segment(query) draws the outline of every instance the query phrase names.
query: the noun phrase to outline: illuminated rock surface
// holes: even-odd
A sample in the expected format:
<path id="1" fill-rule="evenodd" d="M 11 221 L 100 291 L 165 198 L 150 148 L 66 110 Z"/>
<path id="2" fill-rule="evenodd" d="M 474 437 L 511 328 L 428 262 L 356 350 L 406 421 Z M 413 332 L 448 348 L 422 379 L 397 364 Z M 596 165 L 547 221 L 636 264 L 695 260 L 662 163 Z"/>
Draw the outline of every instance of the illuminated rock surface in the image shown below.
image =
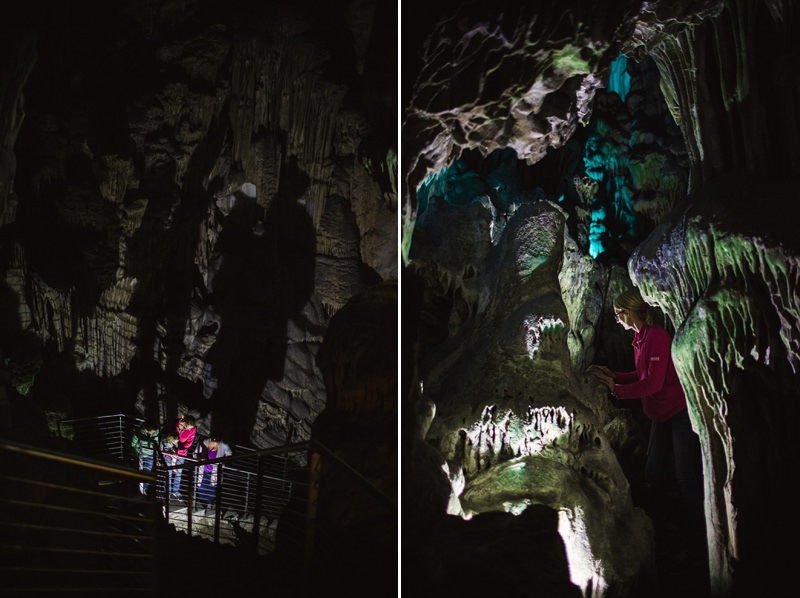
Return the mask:
<path id="1" fill-rule="evenodd" d="M 562 210 L 544 200 L 518 205 L 495 245 L 480 242 L 490 238 L 491 218 L 489 207 L 478 202 L 466 207 L 440 205 L 424 211 L 416 227 L 421 242 L 412 246 L 410 268 L 424 278 L 430 307 L 450 298 L 450 311 L 423 310 L 423 336 L 435 339 L 435 331 L 445 327 L 447 338 L 420 353 L 420 400 L 432 397 L 436 411 L 424 438 L 441 454 L 453 488 L 465 487 L 448 500 L 448 514 L 470 518 L 481 513 L 522 513 L 531 504 L 553 508 L 572 564 L 572 584 L 582 590 L 623 592 L 633 587 L 652 556 L 652 527 L 642 511 L 632 506 L 629 485 L 603 427 L 612 419 L 606 396 L 573 370 L 567 335 L 568 316 L 560 284 L 564 254 L 565 222 Z"/>
<path id="2" fill-rule="evenodd" d="M 0 285 L 0 368 L 5 384 L 0 395 L 0 436 L 50 446 L 57 419 L 117 413 L 150 417 L 165 425 L 187 411 L 198 418 L 199 437 L 214 432 L 233 444 L 264 448 L 310 440 L 314 422 L 327 407 L 325 376 L 350 382 L 351 364 L 333 349 L 322 368 L 315 361 L 333 317 L 354 297 L 383 284 L 395 285 L 398 276 L 396 3 L 203 1 L 68 3 L 33 0 L 17 6 L 0 21 L 0 248 L 4 284 Z M 340 390 L 341 401 L 379 401 L 389 407 L 380 431 L 361 423 L 386 450 L 360 454 L 357 465 L 396 495 L 396 440 L 381 430 L 396 430 L 396 391 L 386 370 L 373 369 L 370 390 L 353 397 Z M 333 508 L 348 508 L 349 529 L 358 528 L 361 547 L 380 542 L 391 553 L 372 569 L 384 588 L 396 586 L 396 512 L 376 527 L 359 521 L 353 505 L 335 501 L 328 485 L 326 520 L 337 520 Z M 241 555 L 230 576 L 217 575 L 196 592 L 231 593 L 222 590 L 276 588 L 267 574 Z M 397 292 L 378 302 L 383 313 L 396 314 Z M 350 350 L 377 328 L 369 325 L 350 337 Z M 396 359 L 383 352 L 373 355 L 395 375 Z M 171 567 L 180 576 L 203 560 Z M 296 581 L 287 569 L 280 586 Z M 325 436 L 334 445 L 340 426 Z M 357 304 L 368 311 L 374 307 L 368 299 Z M 388 353 L 396 352 L 396 338 L 391 338 Z"/>
<path id="3" fill-rule="evenodd" d="M 563 512 L 570 531 L 585 530 L 586 543 L 566 546 L 571 576 L 589 595 L 737 596 L 790 593 L 791 543 L 800 527 L 795 509 L 787 503 L 797 490 L 790 471 L 798 456 L 791 428 L 797 420 L 798 352 L 796 186 L 788 179 L 800 163 L 800 132 L 792 115 L 797 101 L 795 68 L 788 67 L 799 16 L 787 4 L 753 1 L 613 3 L 602 10 L 578 0 L 540 8 L 455 9 L 413 31 L 419 65 L 405 80 L 402 224 L 406 311 L 418 328 L 405 383 L 411 423 L 405 428 L 409 483 L 403 504 L 424 523 L 419 529 L 408 523 L 407 554 L 431 541 L 447 569 L 447 545 L 459 546 L 488 524 L 471 513 L 523 512 L 527 504 L 545 504 Z M 595 512 L 599 486 L 619 510 L 636 503 L 643 448 L 631 406 L 621 409 L 581 379 L 585 364 L 600 360 L 619 370 L 631 370 L 629 339 L 611 322 L 610 301 L 631 282 L 662 312 L 675 337 L 674 356 L 703 448 L 709 564 L 707 578 L 677 579 L 648 567 L 647 546 L 630 546 L 626 534 L 647 538 L 642 528 L 613 529 L 613 514 Z M 625 104 L 602 89 L 620 52 L 633 61 L 653 61 L 657 70 L 633 68 Z M 599 561 L 621 550 L 639 554 L 638 570 L 609 567 L 601 577 Z M 603 192 L 610 201 L 601 210 L 591 200 Z M 557 234 L 551 214 L 562 218 L 564 235 Z M 581 566 L 596 557 L 594 579 Z M 599 437 L 599 448 L 573 440 Z M 534 456 L 547 438 L 554 448 Z M 430 565 L 430 583 L 438 584 L 437 570 Z M 622 470 L 632 486 L 615 482 Z M 593 250 L 594 238 L 610 242 Z M 539 595 L 533 582 L 524 591 Z"/>
<path id="4" fill-rule="evenodd" d="M 41 360 L 37 396 L 43 407 L 71 416 L 122 411 L 164 419 L 188 409 L 200 419 L 201 434 L 213 428 L 234 442 L 262 447 L 309 439 L 312 422 L 325 406 L 326 391 L 314 359 L 331 316 L 355 295 L 381 281 L 397 279 L 397 197 L 392 172 L 397 156 L 395 83 L 384 65 L 395 61 L 393 14 L 368 2 L 355 12 L 338 5 L 307 12 L 301 4 L 234 1 L 223 9 L 199 2 L 165 2 L 154 8 L 137 2 L 85 12 L 81 7 L 34 1 L 4 22 L 4 82 L 9 102 L 3 106 L 0 212 L 3 224 L 2 253 L 7 291 L 16 301 L 3 316 L 43 345 L 42 355 L 15 355 L 15 342 L 2 345 L 3 358 Z M 54 386 L 69 399 L 51 399 Z"/>

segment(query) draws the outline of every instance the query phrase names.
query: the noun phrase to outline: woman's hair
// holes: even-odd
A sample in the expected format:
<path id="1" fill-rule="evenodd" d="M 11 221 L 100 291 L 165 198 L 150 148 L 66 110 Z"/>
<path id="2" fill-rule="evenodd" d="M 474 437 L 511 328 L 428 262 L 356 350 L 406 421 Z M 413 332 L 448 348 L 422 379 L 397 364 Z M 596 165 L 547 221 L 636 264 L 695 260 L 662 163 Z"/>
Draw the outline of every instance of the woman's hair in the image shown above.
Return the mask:
<path id="1" fill-rule="evenodd" d="M 183 422 L 185 423 L 188 428 L 192 428 L 196 426 L 196 421 L 194 417 L 190 415 L 185 415 L 183 418 Z"/>
<path id="2" fill-rule="evenodd" d="M 653 311 L 642 298 L 640 292 L 634 288 L 624 291 L 616 296 L 613 303 L 615 309 L 626 309 L 631 311 L 640 313 L 649 327 L 655 323 L 655 319 Z"/>

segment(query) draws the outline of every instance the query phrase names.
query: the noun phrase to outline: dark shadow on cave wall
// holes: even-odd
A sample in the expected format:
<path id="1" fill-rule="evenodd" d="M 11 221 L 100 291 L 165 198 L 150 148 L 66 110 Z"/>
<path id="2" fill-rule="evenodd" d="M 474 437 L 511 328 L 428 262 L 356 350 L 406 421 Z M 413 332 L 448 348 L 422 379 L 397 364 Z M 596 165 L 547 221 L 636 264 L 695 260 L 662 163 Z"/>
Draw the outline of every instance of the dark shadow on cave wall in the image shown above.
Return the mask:
<path id="1" fill-rule="evenodd" d="M 0 437 L 14 438 L 23 442 L 37 441 L 47 437 L 47 424 L 41 413 L 34 408 L 32 398 L 22 396 L 17 392 L 14 384 L 15 370 L 26 366 L 40 364 L 41 356 L 41 344 L 36 336 L 22 329 L 19 314 L 19 300 L 17 295 L 4 281 L 0 281 Z M 25 431 L 21 437 L 19 433 L 22 427 Z M 4 246 L 0 252 L 5 255 Z"/>
<path id="2" fill-rule="evenodd" d="M 298 201 L 308 188 L 309 180 L 292 158 L 282 167 L 278 190 L 266 213 L 252 198 L 240 194 L 225 222 L 215 249 L 219 256 L 221 265 L 214 277 L 210 300 L 221 319 L 221 327 L 216 341 L 206 357 L 217 389 L 211 398 L 212 428 L 238 444 L 249 444 L 250 435 L 255 426 L 257 410 L 267 380 L 278 381 L 283 377 L 287 348 L 287 328 L 289 319 L 301 311 L 310 298 L 314 287 L 314 269 L 316 249 L 316 234 L 310 215 Z"/>
<path id="3" fill-rule="evenodd" d="M 178 371 L 184 349 L 184 334 L 190 313 L 193 290 L 199 283 L 199 274 L 195 262 L 200 227 L 207 214 L 208 203 L 223 182 L 216 178 L 207 186 L 205 180 L 222 148 L 227 128 L 226 121 L 213 120 L 206 137 L 192 154 L 181 191 L 175 188 L 176 165 L 173 161 L 157 164 L 148 172 L 135 196 L 126 196 L 126 203 L 140 198 L 148 200 L 147 212 L 143 223 L 130 240 L 128 247 L 129 271 L 139 282 L 128 310 L 139 318 L 136 356 L 131 365 L 132 385 L 142 389 L 145 417 L 158 421 L 162 413 L 168 423 L 178 417 L 178 402 L 200 409 L 202 385 L 180 378 Z M 164 367 L 154 359 L 154 347 L 160 344 L 165 355 Z M 166 332 L 162 338 L 156 337 L 159 322 Z"/>

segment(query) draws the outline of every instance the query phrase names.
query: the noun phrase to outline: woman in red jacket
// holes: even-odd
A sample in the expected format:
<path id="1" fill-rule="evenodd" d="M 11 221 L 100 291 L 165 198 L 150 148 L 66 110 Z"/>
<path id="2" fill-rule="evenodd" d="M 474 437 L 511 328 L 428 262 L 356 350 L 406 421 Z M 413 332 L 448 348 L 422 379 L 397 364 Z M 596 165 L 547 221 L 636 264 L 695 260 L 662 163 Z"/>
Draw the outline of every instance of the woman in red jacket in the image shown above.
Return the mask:
<path id="1" fill-rule="evenodd" d="M 192 449 L 197 432 L 195 419 L 191 415 L 187 415 L 178 419 L 175 426 L 175 432 L 178 437 L 176 455 L 173 460 L 173 464 L 180 465 L 184 463 L 189 451 Z M 181 488 L 182 468 L 171 470 L 172 474 L 170 481 L 170 498 L 182 499 L 180 492 Z"/>
<path id="2" fill-rule="evenodd" d="M 658 525 L 660 518 L 658 504 L 662 502 L 664 477 L 668 469 L 671 448 L 674 458 L 675 474 L 681 493 L 686 540 L 691 545 L 705 544 L 702 479 L 699 441 L 691 426 L 685 396 L 671 356 L 671 336 L 665 328 L 655 323 L 653 315 L 637 290 L 633 289 L 619 294 L 614 301 L 615 320 L 625 328 L 635 332 L 633 341 L 635 372 L 614 372 L 605 366 L 593 365 L 589 368 L 619 400 L 640 398 L 644 414 L 652 421 L 645 470 L 645 484 L 649 513 Z"/>

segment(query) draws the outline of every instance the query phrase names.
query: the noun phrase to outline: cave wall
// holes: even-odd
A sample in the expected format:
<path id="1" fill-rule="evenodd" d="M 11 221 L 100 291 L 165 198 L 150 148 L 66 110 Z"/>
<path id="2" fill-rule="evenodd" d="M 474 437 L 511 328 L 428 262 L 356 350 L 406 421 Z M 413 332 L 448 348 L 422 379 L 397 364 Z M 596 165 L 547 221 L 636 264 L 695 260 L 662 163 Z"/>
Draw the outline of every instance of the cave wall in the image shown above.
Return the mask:
<path id="1" fill-rule="evenodd" d="M 730 174 L 722 180 L 704 184 L 696 202 L 658 229 L 632 256 L 630 270 L 638 286 L 680 324 L 674 339 L 673 355 L 686 391 L 695 430 L 699 430 L 703 450 L 709 554 L 719 593 L 740 593 L 758 588 L 783 591 L 789 583 L 784 574 L 793 557 L 782 549 L 798 531 L 798 513 L 788 503 L 796 485 L 785 473 L 799 457 L 791 425 L 797 418 L 798 375 L 797 265 L 799 248 L 794 236 L 764 218 L 762 206 L 774 197 L 792 197 L 790 186 L 776 180 Z"/>
<path id="2" fill-rule="evenodd" d="M 417 31 L 419 66 L 404 84 L 403 125 L 401 244 L 405 278 L 412 282 L 422 334 L 410 339 L 419 346 L 410 358 L 424 358 L 430 330 L 425 293 L 432 283 L 417 279 L 414 255 L 416 228 L 425 216 L 416 193 L 419 186 L 474 150 L 487 157 L 497 149 L 510 148 L 532 164 L 543 160 L 549 149 L 563 147 L 581 123 L 590 119 L 594 102 L 619 52 L 634 60 L 646 55 L 658 65 L 662 96 L 683 138 L 688 167 L 684 193 L 673 195 L 671 209 L 658 215 L 652 232 L 626 255 L 627 276 L 651 304 L 660 308 L 675 336 L 673 354 L 688 397 L 693 424 L 703 444 L 711 594 L 721 596 L 785 591 L 793 584 L 786 576 L 792 556 L 783 549 L 798 532 L 797 515 L 786 503 L 796 486 L 786 471 L 797 460 L 790 427 L 795 418 L 797 389 L 796 235 L 790 232 L 798 209 L 790 178 L 798 158 L 796 115 L 797 76 L 791 50 L 798 23 L 795 9 L 790 3 L 729 0 L 725 2 L 616 3 L 598 15 L 586 2 L 571 2 L 555 7 L 510 7 L 493 15 L 462 5 Z M 422 469 L 436 460 L 425 438 L 441 414 L 434 395 L 422 396 L 419 364 L 404 370 L 404 398 L 410 417 L 404 430 L 410 461 Z M 420 474 L 420 484 L 428 490 L 428 505 L 448 504 L 447 485 L 429 474 Z M 437 337 L 453 340 L 440 325 Z M 403 308 L 413 315 L 415 303 Z M 453 261 L 446 251 L 442 264 Z"/>
<path id="3" fill-rule="evenodd" d="M 16 401 L 18 419 L 29 405 L 60 417 L 122 412 L 166 420 L 187 411 L 199 417 L 201 434 L 214 429 L 234 442 L 264 447 L 309 439 L 312 422 L 326 406 L 326 390 L 315 357 L 331 317 L 352 297 L 376 284 L 397 279 L 396 98 L 395 63 L 396 5 L 370 2 L 301 3 L 236 1 L 224 4 L 182 0 L 162 3 L 134 2 L 104 4 L 29 2 L 4 23 L 0 191 L 5 335 L 1 350 L 28 402 Z"/>
<path id="4" fill-rule="evenodd" d="M 795 276 L 799 248 L 791 224 L 799 214 L 790 176 L 798 161 L 798 133 L 793 108 L 797 103 L 797 72 L 786 64 L 799 23 L 794 6 L 770 2 L 727 2 L 718 17 L 667 42 L 651 52 L 660 67 L 665 95 L 674 97 L 693 164 L 690 200 L 634 252 L 629 263 L 630 275 L 646 296 L 662 307 L 677 329 L 674 354 L 691 406 L 691 413 L 703 445 L 712 582 L 715 592 L 742 595 L 752 591 L 785 591 L 789 584 L 784 575 L 790 559 L 781 548 L 800 528 L 796 511 L 780 507 L 795 488 L 784 472 L 798 457 L 787 422 L 796 419 L 798 318 Z M 776 505 L 782 516 L 768 513 Z"/>

